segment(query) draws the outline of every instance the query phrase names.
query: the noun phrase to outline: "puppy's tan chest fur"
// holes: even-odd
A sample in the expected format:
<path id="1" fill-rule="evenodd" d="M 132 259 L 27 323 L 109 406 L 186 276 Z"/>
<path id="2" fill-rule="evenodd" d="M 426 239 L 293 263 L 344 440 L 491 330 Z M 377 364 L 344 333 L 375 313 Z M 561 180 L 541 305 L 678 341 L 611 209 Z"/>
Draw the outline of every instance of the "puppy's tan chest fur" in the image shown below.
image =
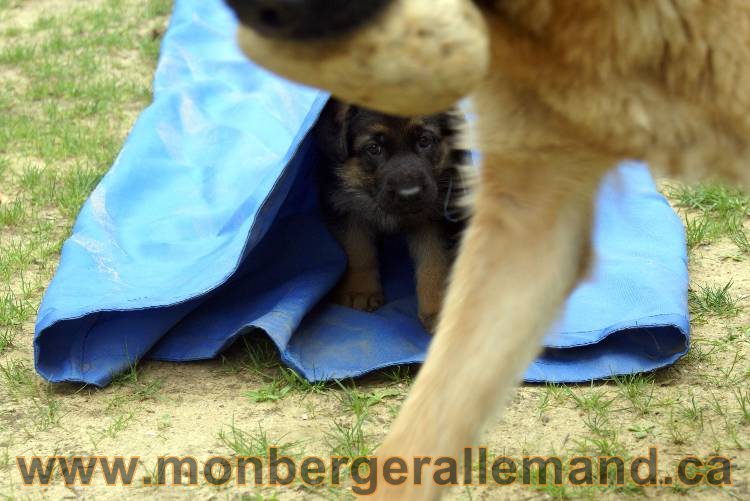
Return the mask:
<path id="1" fill-rule="evenodd" d="M 573 144 L 616 157 L 645 158 L 658 167 L 699 179 L 713 174 L 748 183 L 748 139 L 750 135 L 750 119 L 744 111 L 750 108 L 750 4 L 741 0 L 579 0 L 574 2 L 550 0 L 501 0 L 485 10 L 492 37 L 492 72 L 476 96 L 481 110 L 497 110 L 494 114 L 486 113 L 479 131 L 492 131 L 480 146 L 490 151 L 554 147 Z M 507 134 L 503 144 L 497 144 L 498 129 Z M 529 125 L 518 128 L 518 119 Z"/>

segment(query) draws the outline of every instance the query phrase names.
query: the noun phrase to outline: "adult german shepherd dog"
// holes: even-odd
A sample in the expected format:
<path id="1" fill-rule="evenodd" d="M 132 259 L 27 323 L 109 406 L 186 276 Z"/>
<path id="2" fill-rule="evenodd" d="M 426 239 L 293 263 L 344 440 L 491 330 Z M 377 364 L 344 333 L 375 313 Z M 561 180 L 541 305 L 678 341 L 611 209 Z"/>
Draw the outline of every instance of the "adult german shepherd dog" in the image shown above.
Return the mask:
<path id="1" fill-rule="evenodd" d="M 461 96 L 471 94 L 478 116 L 477 136 L 483 159 L 471 220 L 462 240 L 433 343 L 409 396 L 378 453 L 380 457 L 458 455 L 462 447 L 473 445 L 484 422 L 510 393 L 528 363 L 537 355 L 542 337 L 568 293 L 589 269 L 592 200 L 602 174 L 623 158 L 642 158 L 661 171 L 690 180 L 714 178 L 745 187 L 749 184 L 750 105 L 750 2 L 743 0 L 330 0 L 233 0 L 242 24 L 238 40 L 250 58 L 288 77 L 328 89 L 342 99 L 391 113 L 424 114 L 445 109 Z M 376 495 L 386 499 L 430 499 L 441 495 L 437 486 L 405 483 L 398 487 L 382 487 Z"/>

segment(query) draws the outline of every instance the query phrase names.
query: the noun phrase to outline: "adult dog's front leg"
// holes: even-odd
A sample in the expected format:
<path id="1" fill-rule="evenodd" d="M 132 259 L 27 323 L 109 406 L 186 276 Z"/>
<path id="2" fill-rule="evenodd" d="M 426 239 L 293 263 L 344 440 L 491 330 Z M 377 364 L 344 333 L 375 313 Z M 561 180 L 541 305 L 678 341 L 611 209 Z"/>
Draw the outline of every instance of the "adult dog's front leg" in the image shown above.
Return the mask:
<path id="1" fill-rule="evenodd" d="M 485 421 L 509 394 L 532 359 L 537 355 L 542 337 L 567 294 L 587 267 L 592 193 L 598 184 L 599 170 L 586 162 L 579 166 L 569 158 L 536 157 L 533 164 L 488 156 L 485 161 L 473 216 L 462 243 L 435 336 L 424 364 L 398 418 L 378 453 L 382 465 L 390 456 L 401 456 L 412 471 L 414 456 L 461 458 L 461 450 L 473 444 Z M 413 477 L 398 487 L 389 486 L 380 478 L 376 498 L 381 499 L 432 499 L 441 493 L 433 483 L 429 468 L 424 468 L 421 487 L 413 487 Z"/>

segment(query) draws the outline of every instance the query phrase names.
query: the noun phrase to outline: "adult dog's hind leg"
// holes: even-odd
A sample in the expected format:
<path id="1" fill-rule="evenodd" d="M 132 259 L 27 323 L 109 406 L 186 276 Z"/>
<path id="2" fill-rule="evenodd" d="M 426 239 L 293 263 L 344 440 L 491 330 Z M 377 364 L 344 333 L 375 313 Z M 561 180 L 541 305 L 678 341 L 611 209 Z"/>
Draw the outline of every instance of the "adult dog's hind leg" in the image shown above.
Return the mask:
<path id="1" fill-rule="evenodd" d="M 401 456 L 412 471 L 413 456 L 449 456 L 461 459 L 461 450 L 474 444 L 485 421 L 509 394 L 527 366 L 537 354 L 543 336 L 565 298 L 587 267 L 592 198 L 602 169 L 594 166 L 591 160 L 540 156 L 525 162 L 487 156 L 484 163 L 473 216 L 463 240 L 434 338 L 426 360 L 400 413 L 385 441 L 377 453 L 381 466 L 390 456 Z M 376 495 L 378 499 L 431 499 L 440 494 L 425 467 L 421 486 L 414 488 L 413 477 L 399 487 L 387 486 L 381 476 Z"/>

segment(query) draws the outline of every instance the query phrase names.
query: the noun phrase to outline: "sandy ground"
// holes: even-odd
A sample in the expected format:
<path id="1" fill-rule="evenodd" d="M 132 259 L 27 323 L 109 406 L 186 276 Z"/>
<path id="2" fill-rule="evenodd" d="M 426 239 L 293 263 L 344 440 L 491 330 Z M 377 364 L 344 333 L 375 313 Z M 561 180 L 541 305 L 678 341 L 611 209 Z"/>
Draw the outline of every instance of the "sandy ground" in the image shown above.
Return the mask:
<path id="1" fill-rule="evenodd" d="M 340 390 L 329 390 L 320 394 L 295 392 L 276 402 L 253 403 L 246 397 L 247 392 L 265 385 L 263 378 L 218 360 L 192 364 L 146 363 L 140 367 L 137 383 L 98 389 L 61 385 L 52 390 L 63 412 L 59 425 L 42 431 L 33 428 L 35 408 L 22 402 L 4 401 L 0 406 L 0 420 L 7 430 L 0 435 L 0 454 L 29 456 L 70 455 L 141 456 L 144 477 L 152 471 L 158 455 L 195 456 L 203 461 L 214 455 L 232 456 L 232 451 L 217 437 L 232 424 L 252 434 L 260 427 L 277 443 L 298 442 L 308 455 L 330 456 L 329 435 L 337 422 L 351 423 L 354 417 L 347 417 Z M 743 497 L 748 493 L 748 428 L 745 424 L 739 432 L 742 448 L 727 442 L 721 419 L 708 411 L 714 396 L 732 409 L 731 388 L 722 388 L 721 379 L 706 381 L 706 370 L 716 375 L 716 367 L 730 367 L 734 354 L 714 353 L 709 362 L 684 359 L 672 367 L 656 373 L 655 401 L 679 400 L 678 414 L 693 396 L 707 416 L 702 429 L 659 410 L 659 406 L 644 417 L 632 412 L 612 384 L 597 384 L 595 389 L 616 400 L 608 412 L 617 440 L 630 455 L 644 455 L 648 446 L 656 445 L 665 464 L 689 454 L 705 457 L 718 453 L 728 455 L 735 463 L 734 487 L 722 490 L 691 490 L 686 494 L 666 489 L 648 489 L 638 495 L 664 497 Z M 593 437 L 584 422 L 588 414 L 569 399 L 553 400 L 545 410 L 543 403 L 547 390 L 542 386 L 527 385 L 521 388 L 504 416 L 492 420 L 482 442 L 494 453 L 518 457 L 528 454 L 553 455 L 573 455 L 581 442 Z M 168 498 L 235 498 L 244 494 L 253 495 L 258 491 L 234 486 L 154 487 L 21 487 L 15 467 L 0 473 L 0 491 L 14 496 L 59 498 L 67 496 L 113 499 L 126 495 L 137 496 L 157 495 Z M 734 262 L 729 244 L 704 249 L 691 264 L 693 280 L 719 282 L 730 277 L 735 281 L 737 293 L 750 297 L 750 271 L 745 261 Z M 380 375 L 357 380 L 360 390 L 370 392 L 396 388 L 398 396 L 388 398 L 373 407 L 364 429 L 370 441 L 379 442 L 401 403 L 407 384 L 390 382 Z M 452 495 L 460 499 L 543 498 L 547 495 L 518 486 L 509 487 L 453 489 Z M 695 339 L 703 343 L 725 337 L 728 326 L 710 323 L 693 327 Z M 32 325 L 27 325 L 27 335 L 9 355 L 31 363 Z M 265 488 L 264 495 L 284 498 L 307 497 L 312 494 L 300 487 L 291 489 Z M 145 400 L 132 395 L 154 381 L 161 381 L 159 392 Z M 684 435 L 684 443 L 675 443 L 672 420 Z M 590 497 L 595 493 L 568 489 L 567 495 Z M 649 431 L 643 438 L 628 429 L 638 427 Z M 737 326 L 750 324 L 746 313 L 735 322 Z M 599 492 L 596 497 L 620 497 L 616 492 Z M 327 498 L 339 497 L 334 490 L 318 493 Z M 229 360 L 242 355 L 239 348 L 227 355 Z M 748 370 L 746 357 L 737 370 Z"/>
<path id="2" fill-rule="evenodd" d="M 63 486 L 59 480 L 48 487 L 23 487 L 15 463 L 16 456 L 140 456 L 141 464 L 136 480 L 152 474 L 158 455 L 194 456 L 203 461 L 216 454 L 231 457 L 234 453 L 219 436 L 230 431 L 232 425 L 251 434 L 263 429 L 272 443 L 293 443 L 298 454 L 330 456 L 337 424 L 349 426 L 354 420 L 343 391 L 334 387 L 318 392 L 296 389 L 275 402 L 252 402 L 247 393 L 267 386 L 268 379 L 248 369 L 242 347 L 235 347 L 221 359 L 198 363 L 178 364 L 147 362 L 138 367 L 137 378 L 101 390 L 72 385 L 48 387 L 34 376 L 32 395 L 0 387 L 0 495 L 10 498 L 93 499 L 152 496 L 167 498 L 232 499 L 347 497 L 347 492 L 328 489 L 309 490 L 298 484 L 286 489 L 227 486 L 214 487 L 201 480 L 197 486 L 149 487 L 137 481 L 133 487 L 107 487 L 98 479 L 92 487 Z M 593 394 L 612 401 L 604 414 L 604 436 L 630 456 L 644 455 L 650 445 L 659 447 L 662 471 L 667 471 L 684 455 L 706 456 L 721 454 L 733 459 L 733 486 L 719 490 L 700 487 L 695 489 L 651 488 L 631 492 L 644 497 L 750 498 L 750 424 L 742 421 L 735 391 L 747 388 L 750 311 L 750 268 L 747 260 L 728 239 L 695 250 L 689 263 L 692 284 L 722 284 L 731 279 L 743 310 L 733 318 L 709 318 L 705 323 L 694 325 L 694 344 L 690 356 L 656 373 L 651 406 L 647 412 L 637 412 L 612 382 L 574 387 L 571 394 L 590 398 Z M 596 417 L 562 389 L 527 384 L 520 389 L 506 413 L 490 422 L 481 442 L 494 453 L 519 457 L 529 454 L 572 456 L 597 439 L 589 420 Z M 383 437 L 409 388 L 407 381 L 393 382 L 382 374 L 355 381 L 360 391 L 384 397 L 371 407 L 363 431 L 368 442 L 375 446 Z M 577 488 L 539 490 L 515 484 L 509 487 L 462 487 L 451 490 L 451 497 L 463 499 L 529 499 L 555 497 L 620 498 L 623 491 Z M 34 325 L 28 322 L 13 347 L 0 355 L 0 364 L 21 363 L 33 367 L 32 338 Z M 41 12 L 30 6 L 17 20 L 30 24 Z M 57 410 L 48 421 L 50 401 Z M 133 122 L 137 110 L 128 115 Z M 65 8 L 60 1 L 54 7 Z"/>

